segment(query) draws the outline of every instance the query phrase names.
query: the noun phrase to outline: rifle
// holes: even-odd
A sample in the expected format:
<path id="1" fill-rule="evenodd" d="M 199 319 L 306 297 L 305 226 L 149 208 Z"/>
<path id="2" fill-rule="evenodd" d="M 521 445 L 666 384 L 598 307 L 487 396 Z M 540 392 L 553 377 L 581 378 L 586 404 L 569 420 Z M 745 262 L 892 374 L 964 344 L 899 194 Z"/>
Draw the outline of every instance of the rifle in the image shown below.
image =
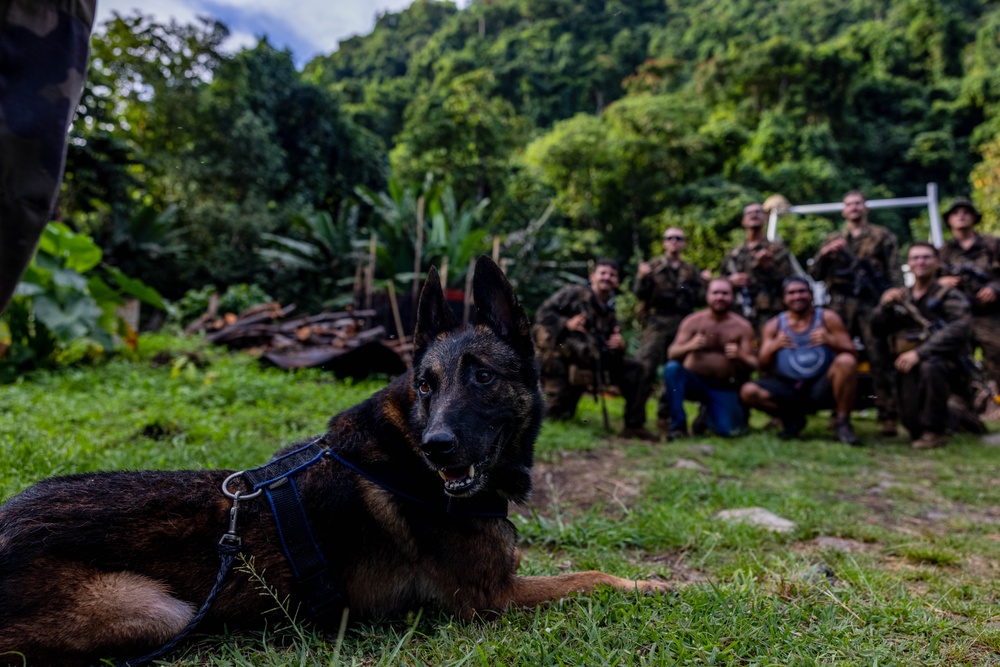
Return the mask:
<path id="1" fill-rule="evenodd" d="M 599 402 L 601 406 L 605 432 L 609 434 L 611 433 L 610 421 L 603 389 L 603 384 L 604 380 L 603 375 L 602 359 L 604 351 L 607 349 L 606 342 L 600 334 L 595 333 L 598 343 L 598 349 L 595 361 L 596 378 L 594 383 L 595 397 L 595 402 Z"/>
<path id="2" fill-rule="evenodd" d="M 870 301 L 877 302 L 884 291 L 890 287 L 881 272 L 876 269 L 869 258 L 859 258 L 845 246 L 840 251 L 847 257 L 850 263 L 847 268 L 834 271 L 835 278 L 848 278 L 852 283 L 851 295 L 864 301 Z"/>
<path id="3" fill-rule="evenodd" d="M 973 292 L 977 291 L 988 284 L 992 279 L 989 273 L 981 270 L 972 265 L 966 264 L 961 264 L 957 265 L 951 264 L 947 264 L 942 267 L 944 272 L 948 275 L 960 277 L 964 281 L 968 280 Z"/>
<path id="4" fill-rule="evenodd" d="M 596 345 L 588 345 L 594 360 L 593 369 L 587 369 L 581 372 L 577 366 L 570 366 L 570 384 L 583 385 L 588 385 L 593 388 L 595 402 L 601 405 L 604 426 L 607 433 L 611 433 L 610 421 L 604 394 L 604 370 L 602 362 L 602 358 L 607 349 L 606 340 L 599 331 L 588 332 L 587 336 L 592 337 Z M 580 304 L 579 313 L 586 313 L 586 305 Z"/>
<path id="5" fill-rule="evenodd" d="M 748 286 L 744 285 L 741 289 L 739 303 L 744 318 L 750 320 L 753 313 L 753 305 Z M 740 273 L 737 269 L 732 255 L 727 257 L 727 271 L 731 274 Z"/>

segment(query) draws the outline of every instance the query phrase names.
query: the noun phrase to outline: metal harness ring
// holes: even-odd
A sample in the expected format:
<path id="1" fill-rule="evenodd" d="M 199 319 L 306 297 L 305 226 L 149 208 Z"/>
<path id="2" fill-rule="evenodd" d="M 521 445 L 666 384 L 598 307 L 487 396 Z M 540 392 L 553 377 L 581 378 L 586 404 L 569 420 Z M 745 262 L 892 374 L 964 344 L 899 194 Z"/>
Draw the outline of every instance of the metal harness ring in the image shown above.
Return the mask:
<path id="1" fill-rule="evenodd" d="M 244 473 L 244 471 L 238 471 L 228 476 L 223 482 L 221 488 L 222 491 L 225 496 L 235 501 L 238 499 L 241 500 L 245 500 L 254 498 L 258 496 L 262 493 L 262 488 L 248 494 L 244 494 L 238 491 L 234 493 L 228 490 L 229 483 L 236 478 L 241 477 Z"/>

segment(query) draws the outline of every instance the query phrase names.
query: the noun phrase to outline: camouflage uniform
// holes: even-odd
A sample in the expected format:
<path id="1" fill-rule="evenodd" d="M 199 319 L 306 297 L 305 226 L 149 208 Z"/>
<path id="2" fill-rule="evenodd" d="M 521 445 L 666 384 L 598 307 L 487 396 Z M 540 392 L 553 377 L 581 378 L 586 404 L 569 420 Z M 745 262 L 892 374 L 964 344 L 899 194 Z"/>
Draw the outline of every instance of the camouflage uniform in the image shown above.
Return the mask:
<path id="1" fill-rule="evenodd" d="M 641 428 L 645 421 L 644 403 L 638 402 L 643 366 L 620 351 L 606 349 L 605 342 L 618 326 L 613 299 L 605 306 L 601 305 L 589 286 L 570 285 L 562 288 L 542 304 L 536 314 L 536 322 L 533 331 L 546 399 L 547 416 L 558 419 L 569 419 L 574 415 L 578 402 L 588 386 L 594 384 L 598 361 L 605 381 L 619 387 L 626 401 L 625 412 L 625 428 Z M 586 313 L 586 334 L 566 329 L 566 321 L 580 313 Z"/>
<path id="2" fill-rule="evenodd" d="M 971 302 L 972 318 L 971 323 L 975 344 L 982 348 L 987 374 L 1000 386 L 1000 300 L 987 304 L 978 304 L 975 297 L 977 292 L 983 287 L 988 287 L 1000 296 L 1000 240 L 992 236 L 977 234 L 974 244 L 966 251 L 955 239 L 944 245 L 940 251 L 941 270 L 943 275 L 954 275 L 962 278 L 959 288 Z"/>
<path id="3" fill-rule="evenodd" d="M 845 231 L 835 232 L 827 237 L 823 246 L 836 239 L 846 239 L 848 252 L 839 252 L 815 257 L 810 272 L 814 278 L 825 282 L 830 298 L 829 307 L 841 317 L 849 334 L 860 338 L 865 347 L 872 373 L 875 393 L 875 404 L 880 420 L 895 420 L 897 413 L 894 391 L 894 369 L 888 357 L 885 341 L 874 335 L 871 328 L 871 319 L 885 286 L 903 286 L 903 281 L 898 254 L 898 240 L 887 228 L 869 223 L 861 234 L 854 236 Z M 865 262 L 868 266 L 863 271 L 856 260 Z"/>
<path id="4" fill-rule="evenodd" d="M 64 168 L 67 132 L 81 95 L 87 67 L 89 37 L 94 18 L 96 0 L 0 0 L 0 137 L 0 310 L 5 307 L 36 247 L 40 236 L 53 211 Z"/>
<path id="5" fill-rule="evenodd" d="M 667 349 L 674 339 L 682 320 L 705 302 L 705 285 L 696 266 L 680 260 L 676 269 L 665 255 L 650 260 L 651 272 L 636 282 L 634 291 L 639 301 L 639 320 L 642 327 L 639 337 L 639 350 L 636 357 L 644 372 L 639 400 L 644 405 L 652 391 L 652 384 L 658 376 L 657 367 L 665 362 Z M 669 403 L 661 393 L 657 408 L 658 420 L 669 420 L 670 412 Z"/>
<path id="6" fill-rule="evenodd" d="M 784 244 L 764 239 L 752 247 L 745 243 L 729 253 L 720 266 L 718 271 L 723 277 L 737 273 L 747 273 L 749 277 L 746 288 L 735 288 L 733 310 L 749 320 L 757 332 L 764 323 L 784 310 L 782 283 L 786 278 L 794 273 L 789 252 Z M 767 269 L 760 267 L 754 257 L 755 253 L 762 248 L 770 248 L 773 258 L 771 266 Z"/>
<path id="7" fill-rule="evenodd" d="M 896 374 L 901 421 L 915 439 L 925 432 L 944 434 L 948 427 L 948 400 L 950 395 L 956 394 L 968 400 L 970 374 L 967 359 L 972 340 L 970 302 L 959 289 L 940 286 L 935 282 L 918 301 L 913 298 L 912 288 L 907 291 L 904 301 L 906 305 L 892 304 L 877 307 L 872 314 L 872 328 L 876 334 L 884 338 L 891 360 L 909 349 L 916 349 L 920 358 L 919 364 L 909 372 Z M 913 315 L 918 313 L 922 321 Z"/>

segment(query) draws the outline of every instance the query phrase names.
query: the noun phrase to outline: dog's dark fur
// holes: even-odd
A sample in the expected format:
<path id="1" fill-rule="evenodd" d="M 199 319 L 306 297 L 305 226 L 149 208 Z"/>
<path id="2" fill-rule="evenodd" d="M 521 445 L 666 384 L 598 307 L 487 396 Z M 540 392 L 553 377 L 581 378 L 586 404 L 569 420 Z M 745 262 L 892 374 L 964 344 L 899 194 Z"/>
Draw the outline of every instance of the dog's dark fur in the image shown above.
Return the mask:
<path id="1" fill-rule="evenodd" d="M 227 471 L 89 473 L 45 480 L 0 506 L 0 663 L 21 664 L 20 653 L 33 665 L 79 665 L 105 656 L 130 657 L 159 646 L 184 628 L 213 586 L 218 567 L 216 543 L 226 530 L 231 503 L 219 490 Z M 356 461 L 389 467 L 443 493 L 442 473 L 457 504 L 492 494 L 519 503 L 530 492 L 533 444 L 539 430 L 543 408 L 527 318 L 499 268 L 485 257 L 477 264 L 473 291 L 479 314 L 472 328 L 456 331 L 433 269 L 421 295 L 415 344 L 415 368 L 366 401 L 332 418 L 324 443 Z M 592 571 L 535 578 L 517 575 L 516 531 L 509 520 L 448 514 L 400 498 L 326 458 L 296 478 L 314 532 L 354 618 L 380 618 L 432 603 L 467 618 L 480 611 L 530 606 L 603 585 L 648 591 L 663 587 L 655 582 L 635 582 Z M 280 595 L 296 599 L 291 570 L 280 548 L 274 521 L 264 500 L 242 502 L 240 533 L 253 566 Z M 255 625 L 274 604 L 243 571 L 233 569 L 205 620 L 205 627 Z"/>

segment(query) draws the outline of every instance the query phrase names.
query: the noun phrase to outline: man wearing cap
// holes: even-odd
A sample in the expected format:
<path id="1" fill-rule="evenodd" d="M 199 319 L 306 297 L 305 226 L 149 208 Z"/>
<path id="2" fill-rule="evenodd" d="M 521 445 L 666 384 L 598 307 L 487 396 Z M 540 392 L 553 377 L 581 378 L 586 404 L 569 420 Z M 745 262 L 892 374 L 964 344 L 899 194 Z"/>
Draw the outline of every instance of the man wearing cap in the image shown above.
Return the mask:
<path id="1" fill-rule="evenodd" d="M 969 299 L 972 309 L 972 328 L 975 344 L 982 349 L 986 369 L 990 377 L 1000 386 L 1000 293 L 1000 241 L 997 237 L 978 233 L 975 228 L 982 216 L 969 198 L 958 197 L 943 215 L 952 232 L 952 240 L 945 244 L 940 251 L 942 276 L 937 280 L 940 285 L 958 288 Z"/>
<path id="2" fill-rule="evenodd" d="M 719 268 L 719 274 L 728 279 L 735 289 L 734 309 L 751 322 L 756 331 L 768 320 L 782 310 L 782 281 L 794 272 L 789 253 L 782 243 L 769 241 L 765 236 L 764 229 L 767 214 L 761 204 L 751 203 L 744 207 L 741 225 L 745 232 L 745 243 L 729 252 Z"/>
<path id="3" fill-rule="evenodd" d="M 850 191 L 844 195 L 842 214 L 846 224 L 844 229 L 829 235 L 814 258 L 809 272 L 814 278 L 825 282 L 830 298 L 829 308 L 841 317 L 850 336 L 861 338 L 870 362 L 875 390 L 875 405 L 881 425 L 881 434 L 888 436 L 896 435 L 897 410 L 892 365 L 888 360 L 883 340 L 873 334 L 871 328 L 872 313 L 877 306 L 882 293 L 889 287 L 903 286 L 903 279 L 898 254 L 898 241 L 896 236 L 886 228 L 869 222 L 865 196 L 860 191 Z"/>
<path id="4" fill-rule="evenodd" d="M 687 243 L 684 231 L 674 226 L 665 230 L 663 237 L 664 255 L 639 264 L 634 291 L 639 301 L 638 316 L 642 328 L 639 338 L 639 350 L 635 358 L 643 365 L 644 373 L 640 399 L 643 405 L 651 393 L 658 366 L 664 363 L 669 345 L 673 342 L 682 320 L 705 302 L 705 286 L 697 267 L 680 258 Z M 663 435 L 668 434 L 670 429 L 670 403 L 661 393 L 657 409 L 657 424 Z"/>
<path id="5" fill-rule="evenodd" d="M 768 375 L 742 385 L 739 396 L 746 406 L 756 408 L 781 419 L 784 429 L 780 435 L 784 438 L 797 437 L 806 424 L 806 416 L 821 409 L 832 408 L 835 412 L 835 431 L 839 441 L 852 445 L 860 444 L 851 424 L 850 415 L 854 407 L 857 384 L 857 361 L 854 346 L 841 318 L 834 311 L 814 306 L 811 288 L 804 276 L 792 275 L 783 282 L 783 300 L 787 310 L 765 323 L 761 331 L 759 369 L 768 371 Z"/>

